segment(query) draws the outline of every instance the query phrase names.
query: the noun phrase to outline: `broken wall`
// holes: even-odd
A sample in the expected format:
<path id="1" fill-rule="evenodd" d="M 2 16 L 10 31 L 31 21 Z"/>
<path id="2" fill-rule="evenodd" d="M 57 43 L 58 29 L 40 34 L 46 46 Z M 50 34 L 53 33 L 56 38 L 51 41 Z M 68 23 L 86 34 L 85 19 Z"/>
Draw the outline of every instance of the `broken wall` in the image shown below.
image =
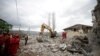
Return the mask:
<path id="1" fill-rule="evenodd" d="M 89 42 L 91 46 L 93 51 L 92 54 L 95 56 L 100 56 L 100 0 L 97 0 L 97 4 L 93 11 L 92 10 L 93 22 L 93 28 L 89 38 Z"/>

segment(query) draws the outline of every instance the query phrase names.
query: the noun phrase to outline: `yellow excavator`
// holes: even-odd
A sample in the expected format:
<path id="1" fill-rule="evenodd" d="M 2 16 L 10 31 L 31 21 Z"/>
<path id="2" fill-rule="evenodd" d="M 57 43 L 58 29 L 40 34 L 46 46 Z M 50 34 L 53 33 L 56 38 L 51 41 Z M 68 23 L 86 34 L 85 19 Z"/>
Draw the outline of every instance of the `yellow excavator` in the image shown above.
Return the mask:
<path id="1" fill-rule="evenodd" d="M 50 26 L 49 26 L 44 23 L 41 25 L 41 30 L 40 35 L 43 35 L 44 29 L 45 29 L 49 30 L 50 34 L 51 39 L 52 38 L 56 37 L 56 31 L 53 31 Z"/>

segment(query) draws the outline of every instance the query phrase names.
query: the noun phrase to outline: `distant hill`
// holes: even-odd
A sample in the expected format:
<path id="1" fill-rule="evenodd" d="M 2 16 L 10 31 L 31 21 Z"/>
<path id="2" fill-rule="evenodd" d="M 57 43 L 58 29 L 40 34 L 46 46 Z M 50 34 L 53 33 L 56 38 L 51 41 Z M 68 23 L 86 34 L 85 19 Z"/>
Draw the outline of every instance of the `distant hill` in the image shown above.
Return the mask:
<path id="1" fill-rule="evenodd" d="M 9 32 L 12 33 L 20 33 L 22 35 L 26 34 L 34 36 L 38 36 L 39 34 L 39 32 L 37 31 L 25 31 L 21 30 L 21 31 L 16 30 L 12 30 L 12 31 Z M 43 33 L 45 36 L 49 36 L 49 32 L 45 32 Z M 61 36 L 61 32 L 59 32 L 58 31 L 57 36 Z"/>
<path id="2" fill-rule="evenodd" d="M 35 31 L 28 31 L 20 30 L 22 31 L 15 30 L 11 30 L 10 33 L 18 33 L 22 34 L 26 34 L 30 35 L 28 34 L 33 35 L 38 35 L 39 32 Z"/>

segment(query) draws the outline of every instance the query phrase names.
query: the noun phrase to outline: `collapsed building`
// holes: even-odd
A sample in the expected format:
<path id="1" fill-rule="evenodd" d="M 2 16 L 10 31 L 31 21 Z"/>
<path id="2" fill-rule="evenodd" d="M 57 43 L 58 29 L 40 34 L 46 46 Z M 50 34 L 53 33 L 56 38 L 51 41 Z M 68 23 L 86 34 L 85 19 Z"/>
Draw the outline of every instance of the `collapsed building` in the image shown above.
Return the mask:
<path id="1" fill-rule="evenodd" d="M 93 20 L 92 18 L 93 22 L 93 26 L 92 30 L 90 34 L 88 34 L 89 36 L 89 43 L 92 48 L 93 52 L 92 52 L 94 56 L 100 56 L 100 0 L 97 0 L 97 4 L 93 11 L 92 12 L 92 16 Z"/>
<path id="2" fill-rule="evenodd" d="M 78 38 L 78 40 L 81 40 L 77 42 L 74 41 L 72 44 L 71 49 L 69 45 L 68 47 L 68 44 L 64 43 L 60 43 L 60 38 L 53 39 L 45 37 L 44 38 L 44 42 L 38 43 L 40 42 L 36 41 L 36 39 L 37 37 L 33 39 L 30 39 L 32 43 L 29 43 L 31 44 L 27 47 L 29 48 L 26 48 L 27 46 L 25 48 L 21 47 L 23 48 L 19 56 L 26 56 L 24 55 L 29 56 L 29 55 L 32 56 L 100 56 L 100 33 L 99 35 L 100 31 L 100 21 L 99 23 L 100 19 L 99 20 L 100 16 L 100 0 L 97 0 L 98 4 L 97 5 L 93 11 L 92 13 L 93 19 L 93 27 L 89 26 L 79 25 L 77 25 L 64 29 L 65 31 L 70 32 L 70 30 L 73 32 L 78 32 L 83 34 L 84 33 L 89 33 L 88 36 L 89 40 L 89 44 L 85 43 L 87 41 L 86 39 L 84 40 Z M 70 53 L 73 52 L 71 53 L 76 52 L 78 53 L 73 54 Z M 64 47 L 64 51 L 63 51 L 59 49 L 63 49 Z M 92 48 L 92 53 L 91 50 L 88 49 L 91 48 Z M 81 52 L 83 54 L 77 54 Z M 94 55 L 89 55 L 92 54 Z M 63 44 L 65 45 L 62 45 Z M 30 54 L 31 53 L 33 54 Z"/>
<path id="3" fill-rule="evenodd" d="M 92 26 L 80 24 L 75 24 L 77 25 L 74 25 L 70 27 L 63 29 L 66 33 L 67 31 L 67 36 L 72 36 L 72 37 L 76 35 L 78 36 L 83 35 L 85 35 L 91 31 L 92 27 Z"/>

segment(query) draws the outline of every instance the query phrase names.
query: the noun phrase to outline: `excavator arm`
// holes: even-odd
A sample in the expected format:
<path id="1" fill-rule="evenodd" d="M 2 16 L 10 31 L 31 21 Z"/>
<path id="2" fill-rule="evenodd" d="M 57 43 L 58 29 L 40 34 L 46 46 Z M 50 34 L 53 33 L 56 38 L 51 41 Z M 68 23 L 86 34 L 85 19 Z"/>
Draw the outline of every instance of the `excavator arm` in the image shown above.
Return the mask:
<path id="1" fill-rule="evenodd" d="M 43 23 L 41 26 L 41 32 L 40 33 L 42 36 L 45 29 L 49 30 L 51 37 L 55 36 L 54 35 L 52 30 L 51 27 Z"/>

